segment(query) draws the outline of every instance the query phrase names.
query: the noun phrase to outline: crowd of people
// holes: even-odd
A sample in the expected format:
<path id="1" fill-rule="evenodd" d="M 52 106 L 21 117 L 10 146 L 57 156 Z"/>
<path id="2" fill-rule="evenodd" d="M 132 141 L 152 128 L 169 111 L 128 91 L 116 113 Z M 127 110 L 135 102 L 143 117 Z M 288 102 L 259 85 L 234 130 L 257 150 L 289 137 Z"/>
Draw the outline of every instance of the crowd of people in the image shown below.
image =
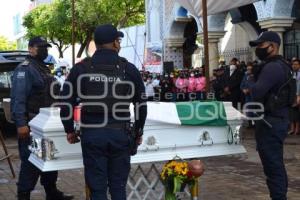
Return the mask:
<path id="1" fill-rule="evenodd" d="M 161 74 L 141 72 L 142 80 L 136 67 L 118 55 L 121 48 L 121 39 L 125 36 L 111 24 L 97 26 L 94 37 L 97 50 L 92 57 L 76 64 L 69 75 L 62 69 L 55 71 L 55 78 L 62 84 L 66 75 L 66 80 L 72 87 L 65 85 L 59 94 L 63 97 L 63 103 L 60 107 L 60 114 L 67 140 L 70 144 L 81 143 L 87 189 L 91 195 L 91 199 L 107 199 L 108 187 L 112 200 L 126 199 L 126 185 L 130 169 L 130 156 L 136 154 L 138 146 L 143 143 L 143 131 L 147 116 L 147 105 L 144 101 L 187 101 L 211 99 L 207 96 L 213 91 L 216 100 L 232 102 L 233 106 L 239 109 L 239 105 L 249 102 L 257 102 L 264 106 L 261 120 L 255 120 L 255 137 L 257 150 L 262 162 L 271 199 L 287 200 L 288 180 L 283 158 L 283 146 L 288 130 L 288 125 L 290 120 L 290 134 L 299 134 L 300 106 L 300 59 L 294 58 L 290 61 L 285 61 L 279 53 L 282 38 L 275 32 L 269 31 L 263 32 L 255 41 L 250 41 L 249 45 L 256 48 L 255 53 L 261 63 L 252 62 L 244 63 L 233 57 L 228 66 L 223 61 L 218 68 L 214 70 L 213 77 L 208 81 L 205 77 L 204 67 Z M 46 193 L 46 200 L 70 200 L 75 198 L 71 195 L 65 194 L 57 188 L 58 171 L 42 172 L 28 160 L 31 152 L 27 149 L 31 142 L 29 121 L 38 115 L 40 108 L 50 107 L 56 101 L 51 94 L 54 78 L 49 68 L 44 61 L 48 55 L 48 47 L 52 46 L 42 37 L 33 37 L 28 42 L 29 57 L 15 69 L 12 78 L 11 101 L 11 114 L 17 128 L 19 151 L 21 162 L 19 178 L 17 185 L 18 200 L 30 200 L 31 193 L 40 177 Z M 80 136 L 75 129 L 73 117 L 67 117 L 79 103 L 86 106 L 81 106 L 81 118 L 84 125 L 80 130 Z M 130 89 L 125 83 L 115 96 L 115 85 L 121 81 L 133 83 L 133 98 L 128 101 L 128 93 Z M 126 116 L 130 117 L 129 103 L 133 103 L 135 111 L 133 128 Z M 107 95 L 99 97 L 105 89 L 107 85 Z M 82 75 L 88 75 L 85 79 L 81 79 Z M 123 109 L 117 109 L 118 104 Z M 143 98 L 144 93 L 147 98 Z"/>
<path id="2" fill-rule="evenodd" d="M 144 82 L 146 92 L 146 96 L 149 101 L 155 101 L 172 102 L 179 101 L 202 100 L 206 100 L 206 80 L 203 68 L 195 68 L 197 69 L 183 70 L 177 70 L 170 73 L 165 73 L 162 75 L 154 73 L 146 72 L 141 72 L 142 77 Z"/>
<path id="3" fill-rule="evenodd" d="M 146 95 L 149 101 L 165 101 L 169 102 L 182 101 L 205 100 L 207 99 L 207 80 L 205 76 L 204 68 L 204 67 L 192 69 L 176 70 L 170 73 L 165 73 L 161 75 L 156 73 L 145 72 L 141 72 L 142 77 L 146 88 Z M 255 63 L 249 62 L 248 63 L 240 62 L 237 58 L 233 58 L 230 63 L 230 65 L 226 65 L 225 61 L 221 61 L 219 67 L 214 70 L 213 77 L 209 80 L 212 86 L 210 90 L 214 92 L 216 101 L 229 101 L 233 103 L 236 108 L 239 102 L 251 101 L 246 89 L 250 86 L 252 78 L 252 68 Z"/>
<path id="4" fill-rule="evenodd" d="M 146 72 L 142 71 L 141 73 L 144 83 L 146 91 L 146 96 L 149 101 L 176 102 L 184 101 L 205 100 L 207 99 L 207 90 L 206 86 L 207 82 L 204 71 L 204 67 L 199 68 L 179 70 L 175 70 L 172 72 L 163 74 Z M 222 101 L 232 102 L 234 107 L 241 110 L 243 105 L 252 101 L 250 90 L 251 86 L 254 84 L 256 79 L 255 71 L 259 63 L 257 61 L 249 62 L 240 61 L 236 58 L 232 58 L 228 66 L 224 61 L 221 61 L 217 69 L 213 70 L 213 77 L 209 80 L 211 85 L 211 91 L 213 91 L 215 100 Z M 292 66 L 294 73 L 294 77 L 297 81 L 297 95 L 298 97 L 290 111 L 290 116 L 291 126 L 289 134 L 300 134 L 300 73 L 298 72 L 300 69 L 300 60 L 295 57 L 290 60 L 285 61 Z M 249 121 L 249 127 L 253 126 L 253 121 Z M 251 117 L 252 113 L 246 112 L 247 116 Z"/>

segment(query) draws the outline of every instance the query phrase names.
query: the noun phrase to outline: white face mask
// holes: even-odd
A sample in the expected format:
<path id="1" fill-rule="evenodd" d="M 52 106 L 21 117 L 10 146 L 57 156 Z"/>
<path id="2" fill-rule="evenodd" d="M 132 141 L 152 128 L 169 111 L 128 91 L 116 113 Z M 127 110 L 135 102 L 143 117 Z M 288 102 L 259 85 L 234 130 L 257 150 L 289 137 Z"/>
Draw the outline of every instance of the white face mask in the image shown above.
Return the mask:
<path id="1" fill-rule="evenodd" d="M 235 71 L 236 69 L 236 65 L 230 65 L 230 71 Z"/>

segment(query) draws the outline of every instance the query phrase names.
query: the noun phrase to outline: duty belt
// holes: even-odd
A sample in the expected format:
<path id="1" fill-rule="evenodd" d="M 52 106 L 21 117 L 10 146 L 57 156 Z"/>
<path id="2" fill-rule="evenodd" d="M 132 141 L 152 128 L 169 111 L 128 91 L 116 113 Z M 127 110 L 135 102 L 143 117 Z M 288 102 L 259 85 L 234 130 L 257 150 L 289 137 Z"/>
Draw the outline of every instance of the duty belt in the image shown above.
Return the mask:
<path id="1" fill-rule="evenodd" d="M 124 122 L 122 123 L 114 123 L 108 124 L 102 128 L 116 129 L 121 130 L 127 130 L 129 128 L 130 124 L 129 122 Z"/>

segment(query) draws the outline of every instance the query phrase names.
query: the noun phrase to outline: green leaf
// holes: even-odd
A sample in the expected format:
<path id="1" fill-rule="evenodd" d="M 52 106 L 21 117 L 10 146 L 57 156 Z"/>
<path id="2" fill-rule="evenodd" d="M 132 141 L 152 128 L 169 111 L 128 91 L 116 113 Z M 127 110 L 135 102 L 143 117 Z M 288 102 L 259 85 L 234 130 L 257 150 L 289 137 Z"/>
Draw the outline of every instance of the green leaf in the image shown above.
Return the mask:
<path id="1" fill-rule="evenodd" d="M 174 183 L 173 193 L 175 194 L 176 192 L 180 192 L 181 186 L 183 182 L 183 180 L 179 177 L 174 177 L 173 181 Z"/>
<path id="2" fill-rule="evenodd" d="M 145 0 L 88 0 L 75 0 L 75 21 L 76 27 L 75 32 L 76 38 L 76 42 L 81 44 L 83 49 L 92 38 L 94 30 L 98 25 L 110 23 L 120 28 L 145 23 Z M 62 55 L 63 53 L 63 49 L 71 44 L 72 38 L 72 8 L 70 0 L 55 0 L 52 4 L 40 5 L 25 16 L 23 25 L 27 28 L 27 37 L 42 35 L 52 41 Z M 82 55 L 78 55 L 79 58 Z"/>
<path id="3" fill-rule="evenodd" d="M 12 42 L 7 39 L 6 37 L 2 36 L 0 36 L 0 51 L 4 51 L 15 50 L 17 49 L 16 44 L 16 42 Z"/>

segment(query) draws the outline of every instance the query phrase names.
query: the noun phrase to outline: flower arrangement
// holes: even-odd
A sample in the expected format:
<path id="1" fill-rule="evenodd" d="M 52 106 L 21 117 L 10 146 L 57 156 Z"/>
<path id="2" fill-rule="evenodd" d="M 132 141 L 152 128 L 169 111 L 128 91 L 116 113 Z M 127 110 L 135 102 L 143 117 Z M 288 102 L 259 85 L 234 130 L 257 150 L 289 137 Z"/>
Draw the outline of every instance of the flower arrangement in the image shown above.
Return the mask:
<path id="1" fill-rule="evenodd" d="M 197 181 L 197 177 L 201 176 L 202 175 L 204 170 L 203 167 L 202 163 L 199 161 L 192 161 L 188 162 L 180 160 L 181 161 L 172 160 L 167 163 L 164 166 L 160 175 L 161 177 L 162 183 L 164 184 L 165 188 L 165 200 L 176 200 L 176 193 L 183 191 L 186 186 L 189 186 L 190 189 L 195 185 Z"/>

